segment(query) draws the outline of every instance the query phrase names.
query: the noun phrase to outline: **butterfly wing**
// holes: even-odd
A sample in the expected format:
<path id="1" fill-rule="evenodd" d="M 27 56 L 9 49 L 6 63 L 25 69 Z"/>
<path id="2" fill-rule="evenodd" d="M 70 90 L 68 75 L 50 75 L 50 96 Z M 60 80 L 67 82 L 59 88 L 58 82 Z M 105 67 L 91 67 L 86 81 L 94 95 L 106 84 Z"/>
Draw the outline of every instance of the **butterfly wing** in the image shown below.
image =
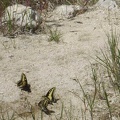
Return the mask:
<path id="1" fill-rule="evenodd" d="M 26 87 L 28 85 L 26 75 L 23 73 L 22 72 L 21 79 L 22 83 L 21 87 Z"/>
<path id="2" fill-rule="evenodd" d="M 46 97 L 52 102 L 54 98 L 54 92 L 56 88 L 57 87 L 54 87 L 50 89 L 47 93 L 45 97 Z"/>
<path id="3" fill-rule="evenodd" d="M 21 75 L 21 79 L 22 80 L 18 81 L 17 86 L 21 88 L 21 90 L 28 91 L 26 92 L 31 92 L 30 84 L 28 84 L 26 75 L 23 73 Z"/>
<path id="4" fill-rule="evenodd" d="M 20 79 L 17 83 L 18 88 L 20 85 L 21 87 L 22 82 Z"/>
<path id="5" fill-rule="evenodd" d="M 45 99 L 40 101 L 38 104 L 38 105 L 41 109 L 42 111 L 48 115 L 51 115 L 49 114 L 54 113 L 54 111 L 52 111 L 47 108 L 49 101 L 48 97 L 47 99 L 46 97 Z"/>
<path id="6" fill-rule="evenodd" d="M 27 79 L 25 74 L 23 72 L 21 75 L 21 79 L 22 80 L 18 81 L 17 86 L 21 88 L 25 87 L 27 84 Z"/>

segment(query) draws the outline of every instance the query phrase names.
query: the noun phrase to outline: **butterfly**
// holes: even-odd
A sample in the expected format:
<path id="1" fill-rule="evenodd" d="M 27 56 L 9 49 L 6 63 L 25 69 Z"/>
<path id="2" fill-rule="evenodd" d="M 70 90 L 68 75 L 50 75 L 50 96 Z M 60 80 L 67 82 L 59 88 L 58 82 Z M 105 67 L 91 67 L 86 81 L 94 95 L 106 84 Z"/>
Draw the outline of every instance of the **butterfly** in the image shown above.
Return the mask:
<path id="1" fill-rule="evenodd" d="M 18 81 L 17 84 L 18 87 L 22 89 L 20 90 L 28 91 L 26 92 L 31 92 L 30 85 L 28 84 L 26 75 L 23 73 L 21 75 L 21 80 Z"/>
<path id="2" fill-rule="evenodd" d="M 54 96 L 54 92 L 56 89 L 56 87 L 54 87 L 50 89 L 45 96 L 42 97 L 46 98 L 50 99 L 49 100 L 48 104 L 57 103 L 57 101 L 60 99 L 56 99 Z"/>
<path id="3" fill-rule="evenodd" d="M 44 98 L 44 100 L 41 100 L 38 104 L 38 105 L 41 109 L 41 110 L 47 114 L 48 115 L 52 115 L 50 114 L 55 112 L 53 111 L 48 109 L 47 107 L 49 103 L 49 99 L 48 98 Z"/>

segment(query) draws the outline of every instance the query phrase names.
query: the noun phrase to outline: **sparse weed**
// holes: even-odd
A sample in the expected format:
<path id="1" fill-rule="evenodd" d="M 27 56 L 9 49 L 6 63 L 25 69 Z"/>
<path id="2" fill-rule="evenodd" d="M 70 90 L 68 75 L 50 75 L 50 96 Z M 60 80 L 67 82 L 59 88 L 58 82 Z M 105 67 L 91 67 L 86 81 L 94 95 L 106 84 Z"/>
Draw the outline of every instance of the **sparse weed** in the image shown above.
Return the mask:
<path id="1" fill-rule="evenodd" d="M 64 104 L 62 103 L 61 113 L 60 116 L 59 120 L 62 120 L 63 116 L 63 114 Z"/>
<path id="2" fill-rule="evenodd" d="M 97 75 L 96 71 L 92 66 L 92 78 L 94 85 L 94 92 L 93 96 L 92 96 L 85 91 L 80 82 L 77 78 L 76 81 L 79 85 L 82 91 L 83 95 L 83 100 L 82 100 L 84 104 L 86 110 L 87 109 L 88 109 L 91 117 L 91 120 L 93 120 L 94 116 L 93 113 L 95 104 L 95 100 L 97 92 Z M 85 116 L 82 117 L 87 118 Z"/>
<path id="3" fill-rule="evenodd" d="M 120 45 L 118 43 L 119 39 L 119 35 L 115 33 L 112 30 L 112 33 L 107 35 L 108 39 L 108 51 L 106 52 L 102 50 L 101 49 L 102 57 L 97 56 L 97 60 L 96 60 L 99 66 L 101 66 L 103 70 L 105 68 L 106 73 L 108 77 L 108 78 L 106 79 L 110 81 L 105 81 L 104 77 L 102 75 L 100 69 L 95 69 L 94 67 L 90 67 L 92 68 L 92 77 L 93 83 L 92 87 L 94 86 L 93 94 L 88 94 L 85 90 L 85 89 L 77 79 L 76 80 L 76 81 L 79 85 L 81 89 L 83 94 L 83 98 L 82 100 L 84 104 L 85 107 L 87 107 L 87 111 L 88 109 L 92 120 L 95 118 L 94 113 L 97 108 L 100 112 L 101 114 L 99 114 L 100 118 L 100 120 L 104 118 L 105 119 L 113 120 L 113 116 L 118 120 L 119 118 L 119 114 L 118 116 L 119 111 L 118 107 L 116 107 L 119 101 L 119 99 L 116 103 L 114 102 L 111 104 L 110 98 L 111 100 L 113 95 L 117 97 L 113 99 L 117 99 L 119 98 L 120 88 L 120 69 L 119 71 L 120 65 L 120 50 L 118 46 Z M 102 107 L 104 107 L 104 110 L 101 110 L 100 109 L 97 105 L 97 104 L 102 101 L 100 100 L 104 100 L 104 103 L 106 106 L 103 105 Z M 83 112 L 82 113 L 82 117 L 83 119 L 87 119 L 87 118 Z M 111 89 L 108 89 L 108 84 L 112 85 L 110 87 Z M 117 95 L 116 92 L 117 91 L 119 92 Z M 102 111 L 103 113 L 104 111 L 104 115 L 102 115 Z M 112 94 L 112 96 L 108 95 L 111 94 Z M 115 108 L 116 108 L 116 110 L 112 109 Z M 115 89 L 112 89 L 113 87 Z"/>
<path id="4" fill-rule="evenodd" d="M 50 32 L 48 41 L 51 41 L 49 42 L 54 41 L 57 43 L 61 42 L 60 41 L 60 37 L 61 39 L 62 35 L 57 29 L 53 30 L 50 29 Z"/>
<path id="5" fill-rule="evenodd" d="M 5 50 L 9 50 L 11 48 L 17 49 L 17 47 L 16 40 L 14 39 L 9 39 L 9 41 L 1 41 L 1 43 Z"/>
<path id="6" fill-rule="evenodd" d="M 10 44 L 9 46 L 8 42 L 4 41 L 6 42 L 2 41 L 1 42 L 1 43 L 6 51 L 7 50 L 10 48 Z"/>
<path id="7" fill-rule="evenodd" d="M 63 118 L 64 107 L 64 103 L 62 101 L 61 114 L 60 112 L 60 117 L 58 119 L 58 116 L 55 116 L 56 120 L 62 120 Z"/>
<path id="8" fill-rule="evenodd" d="M 100 58 L 98 55 L 97 57 L 99 61 L 100 65 L 101 64 L 106 68 L 107 72 L 110 82 L 114 88 L 119 90 L 120 93 L 120 69 L 119 71 L 120 65 L 120 50 L 118 46 L 118 44 L 119 36 L 115 33 L 112 32 L 110 36 L 109 34 L 107 35 L 108 39 L 108 47 L 109 51 L 110 52 L 106 53 L 101 50 L 103 58 Z"/>
<path id="9" fill-rule="evenodd" d="M 16 120 L 15 115 L 13 111 L 11 112 L 8 110 L 10 109 L 4 110 L 3 109 L 0 105 L 0 120 L 15 120 L 15 118 Z"/>
<path id="10" fill-rule="evenodd" d="M 109 115 L 110 115 L 109 119 L 112 120 L 112 115 L 110 103 L 108 97 L 108 95 L 105 88 L 104 83 L 102 83 L 102 86 L 105 98 L 106 103 L 109 111 Z"/>
<path id="11" fill-rule="evenodd" d="M 110 81 L 101 80 L 102 86 L 99 86 L 100 88 L 103 92 L 104 98 L 101 98 L 105 100 L 107 108 L 104 108 L 107 110 L 106 113 L 107 118 L 105 119 L 113 120 L 113 116 L 114 114 L 117 120 L 119 119 L 119 118 L 117 113 L 119 112 L 118 107 L 117 109 L 116 106 L 117 105 L 119 101 L 117 99 L 117 102 L 113 104 L 111 104 L 110 100 L 111 98 L 112 100 L 112 96 L 115 96 L 117 97 L 113 99 L 115 99 L 119 96 L 120 90 L 120 69 L 119 71 L 120 65 L 120 55 L 119 42 L 118 44 L 119 39 L 119 35 L 115 32 L 112 31 L 111 34 L 107 34 L 108 42 L 107 41 L 108 45 L 107 48 L 107 52 L 106 52 L 102 50 L 101 49 L 102 57 L 98 56 L 96 56 L 97 58 L 97 62 L 104 67 L 103 69 L 105 68 L 107 76 L 108 76 L 107 79 L 108 80 Z M 108 89 L 107 84 L 110 84 L 111 85 L 110 89 Z M 110 92 L 113 95 L 111 96 L 109 96 L 109 95 Z M 116 108 L 116 112 L 114 109 L 113 111 L 113 108 Z"/>

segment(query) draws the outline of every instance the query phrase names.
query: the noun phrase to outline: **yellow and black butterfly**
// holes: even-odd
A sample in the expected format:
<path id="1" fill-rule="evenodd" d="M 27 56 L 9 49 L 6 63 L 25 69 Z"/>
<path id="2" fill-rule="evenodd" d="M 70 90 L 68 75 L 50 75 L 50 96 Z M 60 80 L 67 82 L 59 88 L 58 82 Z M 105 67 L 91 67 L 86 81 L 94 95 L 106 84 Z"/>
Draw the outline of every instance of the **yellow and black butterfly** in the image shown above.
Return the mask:
<path id="1" fill-rule="evenodd" d="M 52 115 L 50 114 L 55 112 L 51 110 L 50 111 L 47 107 L 49 102 L 49 99 L 48 98 L 44 98 L 44 100 L 41 100 L 38 104 L 38 105 L 41 109 L 41 110 L 47 114 L 48 115 Z"/>
<path id="2" fill-rule="evenodd" d="M 21 75 L 21 80 L 17 82 L 17 86 L 21 88 L 21 90 L 28 91 L 26 92 L 31 92 L 30 86 L 27 81 L 26 75 L 23 73 Z"/>
<path id="3" fill-rule="evenodd" d="M 60 99 L 56 99 L 54 96 L 54 92 L 56 88 L 57 87 L 54 87 L 50 89 L 45 96 L 42 96 L 49 99 L 49 104 L 56 103 L 58 103 L 56 102 Z"/>

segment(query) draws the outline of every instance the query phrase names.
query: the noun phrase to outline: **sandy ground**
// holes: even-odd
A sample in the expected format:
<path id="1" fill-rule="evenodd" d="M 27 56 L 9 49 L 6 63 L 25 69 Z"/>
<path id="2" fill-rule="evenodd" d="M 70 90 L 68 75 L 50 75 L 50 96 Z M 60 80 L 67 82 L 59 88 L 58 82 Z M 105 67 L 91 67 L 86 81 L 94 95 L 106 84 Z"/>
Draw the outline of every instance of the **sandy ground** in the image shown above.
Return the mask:
<path id="1" fill-rule="evenodd" d="M 70 102 L 73 107 L 73 116 L 76 117 L 76 116 L 81 120 L 82 120 L 81 116 L 80 109 L 83 105 L 83 102 L 77 97 L 73 93 L 79 94 L 82 98 L 82 92 L 79 87 L 78 83 L 73 80 L 75 78 L 79 79 L 79 80 L 84 87 L 89 90 L 90 88 L 86 85 L 90 83 L 91 76 L 90 78 L 91 71 L 89 62 L 96 63 L 90 56 L 94 57 L 100 54 L 100 48 L 105 50 L 105 44 L 107 41 L 106 33 L 110 32 L 112 27 L 118 31 L 120 30 L 120 10 L 116 11 L 111 11 L 100 9 L 91 9 L 83 14 L 79 15 L 72 19 L 61 20 L 47 23 L 53 27 L 56 27 L 55 24 L 62 25 L 57 27 L 60 32 L 61 30 L 62 36 L 60 43 L 58 44 L 54 42 L 48 42 L 48 35 L 44 34 L 34 35 L 29 36 L 27 35 L 22 35 L 14 39 L 11 39 L 0 36 L 0 98 L 1 106 L 6 105 L 12 107 L 13 110 L 21 114 L 27 111 L 26 101 L 26 97 L 30 104 L 37 108 L 35 104 L 39 102 L 41 98 L 41 96 L 45 95 L 48 90 L 53 87 L 56 87 L 55 96 L 60 99 L 57 104 L 53 104 L 55 105 L 49 107 L 56 112 L 50 116 L 44 115 L 45 120 L 55 120 L 55 116 L 59 117 L 60 115 L 62 103 L 60 102 L 64 102 L 64 107 L 65 105 L 66 111 L 70 106 Z M 20 90 L 17 86 L 16 83 L 20 78 L 22 72 L 26 74 L 29 84 L 31 84 L 31 88 L 32 92 L 28 93 Z M 40 111 L 39 109 L 35 111 Z M 64 119 L 67 120 L 67 118 Z"/>

